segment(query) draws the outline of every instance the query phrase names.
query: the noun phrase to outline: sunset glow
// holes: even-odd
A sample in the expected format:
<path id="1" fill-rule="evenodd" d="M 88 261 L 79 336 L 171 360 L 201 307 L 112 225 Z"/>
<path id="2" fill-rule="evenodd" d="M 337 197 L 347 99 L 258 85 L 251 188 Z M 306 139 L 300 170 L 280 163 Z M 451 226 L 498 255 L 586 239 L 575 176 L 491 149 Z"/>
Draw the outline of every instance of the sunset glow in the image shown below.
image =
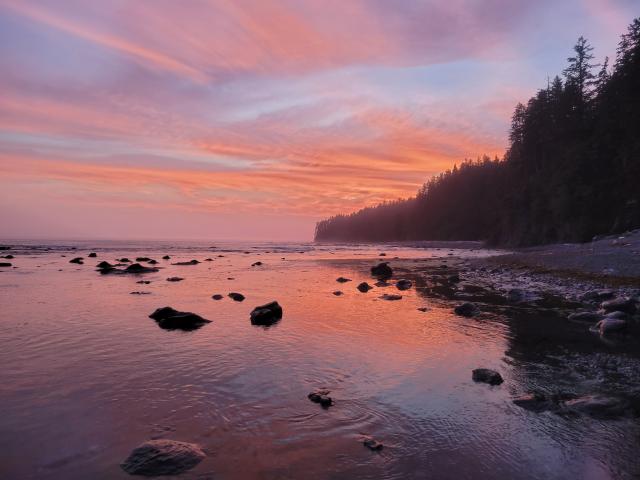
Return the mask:
<path id="1" fill-rule="evenodd" d="M 321 217 L 411 195 L 431 176 L 469 157 L 503 155 L 513 106 L 533 94 L 549 75 L 561 70 L 576 38 L 583 34 L 598 46 L 597 56 L 614 55 L 618 36 L 638 9 L 634 0 L 583 0 L 530 2 L 457 0 L 444 2 L 208 0 L 180 2 L 162 1 L 0 1 L 0 190 L 0 217 L 6 236 L 76 238 L 217 238 L 254 240 L 312 239 L 314 223 Z"/>

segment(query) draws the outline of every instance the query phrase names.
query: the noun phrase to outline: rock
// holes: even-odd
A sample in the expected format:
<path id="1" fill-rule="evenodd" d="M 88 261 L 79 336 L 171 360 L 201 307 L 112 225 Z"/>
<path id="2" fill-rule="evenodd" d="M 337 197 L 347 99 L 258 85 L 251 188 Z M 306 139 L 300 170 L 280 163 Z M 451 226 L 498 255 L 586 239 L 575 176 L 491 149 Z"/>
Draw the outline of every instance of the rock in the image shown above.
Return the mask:
<path id="1" fill-rule="evenodd" d="M 196 265 L 200 263 L 198 260 L 193 259 L 189 261 L 173 263 L 172 265 L 188 266 L 189 265 Z"/>
<path id="2" fill-rule="evenodd" d="M 606 312 L 618 311 L 622 311 L 630 314 L 634 314 L 637 309 L 635 300 L 631 298 L 627 297 L 621 297 L 607 301 L 606 301 L 601 304 L 601 308 Z"/>
<path id="3" fill-rule="evenodd" d="M 12 265 L 12 263 L 6 262 L 0 262 L 0 267 L 11 267 Z"/>
<path id="4" fill-rule="evenodd" d="M 371 450 L 375 451 L 379 451 L 383 449 L 384 445 L 373 438 L 369 436 L 364 436 L 363 439 L 363 445 Z"/>
<path id="5" fill-rule="evenodd" d="M 582 301 L 593 302 L 600 302 L 611 299 L 615 296 L 614 290 L 605 289 L 607 290 L 591 290 L 584 293 L 580 298 Z"/>
<path id="6" fill-rule="evenodd" d="M 474 316 L 479 311 L 478 307 L 474 304 L 470 302 L 466 302 L 459 305 L 454 308 L 454 312 L 458 315 L 469 317 Z"/>
<path id="7" fill-rule="evenodd" d="M 402 299 L 402 295 L 394 294 L 384 294 L 378 298 L 389 301 L 393 301 L 400 300 Z"/>
<path id="8" fill-rule="evenodd" d="M 168 255 L 166 255 L 162 257 L 162 259 L 167 260 L 169 260 L 171 257 Z"/>
<path id="9" fill-rule="evenodd" d="M 382 257 L 386 256 L 386 253 L 382 252 L 378 255 Z"/>
<path id="10" fill-rule="evenodd" d="M 627 403 L 619 399 L 612 397 L 596 394 L 592 395 L 587 395 L 568 400 L 562 406 L 571 413 L 583 414 L 597 418 L 610 418 L 619 416 L 625 413 L 627 407 Z"/>
<path id="11" fill-rule="evenodd" d="M 503 379 L 500 374 L 496 371 L 489 369 L 483 368 L 479 368 L 472 371 L 472 377 L 473 381 L 477 382 L 486 383 L 492 385 L 499 385 L 503 383 Z"/>
<path id="12" fill-rule="evenodd" d="M 250 318 L 252 325 L 257 325 L 268 326 L 277 323 L 282 317 L 283 313 L 282 308 L 276 300 L 272 302 L 268 303 L 254 308 L 250 314 Z"/>
<path id="13" fill-rule="evenodd" d="M 388 262 L 382 262 L 375 266 L 371 267 L 371 272 L 372 276 L 380 278 L 390 278 L 393 273 L 392 268 L 388 264 Z"/>
<path id="14" fill-rule="evenodd" d="M 239 293 L 233 292 L 232 292 L 228 294 L 228 297 L 232 298 L 234 301 L 241 302 L 245 299 L 245 296 Z"/>
<path id="15" fill-rule="evenodd" d="M 336 291 L 335 292 L 334 290 L 333 295 L 338 296 L 344 295 L 343 294 L 343 292 L 338 290 Z"/>
<path id="16" fill-rule="evenodd" d="M 585 322 L 593 323 L 598 322 L 602 320 L 603 316 L 597 312 L 581 311 L 579 312 L 575 312 L 569 315 L 568 318 L 570 321 Z"/>
<path id="17" fill-rule="evenodd" d="M 256 261 L 258 262 L 253 262 L 255 263 L 251 264 L 252 267 L 257 266 L 261 266 L 263 263 L 260 261 Z"/>
<path id="18" fill-rule="evenodd" d="M 605 314 L 605 318 L 625 319 L 623 320 L 629 319 L 629 315 L 627 313 L 620 311 L 614 311 L 609 313 Z"/>
<path id="19" fill-rule="evenodd" d="M 122 258 L 118 260 L 117 261 L 121 263 L 131 263 L 131 260 L 125 257 Z"/>
<path id="20" fill-rule="evenodd" d="M 173 277 L 169 277 L 165 280 L 171 282 L 177 282 L 185 280 L 183 279 L 185 278 L 174 276 Z"/>
<path id="21" fill-rule="evenodd" d="M 13 255 L 9 254 L 7 255 L 6 255 L 3 257 L 1 258 L 10 259 L 14 259 L 15 257 Z"/>
<path id="22" fill-rule="evenodd" d="M 139 291 L 133 291 L 129 293 L 133 295 L 146 295 L 151 294 L 151 292 Z"/>
<path id="23" fill-rule="evenodd" d="M 619 332 L 625 330 L 627 327 L 627 321 L 623 319 L 617 318 L 612 318 L 606 317 L 600 321 L 593 327 L 592 326 L 592 330 L 600 334 L 600 335 L 604 335 Z"/>
<path id="24" fill-rule="evenodd" d="M 155 320 L 162 329 L 173 330 L 177 329 L 189 331 L 199 328 L 210 321 L 198 315 L 191 312 L 181 312 L 176 310 L 171 307 L 161 307 L 148 316 Z"/>
<path id="25" fill-rule="evenodd" d="M 418 307 L 417 310 L 421 312 L 426 312 L 430 310 L 428 307 Z"/>
<path id="26" fill-rule="evenodd" d="M 338 277 L 336 280 L 337 282 L 342 283 L 350 282 L 352 280 L 344 277 Z"/>
<path id="27" fill-rule="evenodd" d="M 366 282 L 361 282 L 357 287 L 357 288 L 360 292 L 365 293 L 369 291 L 369 290 L 373 288 Z"/>
<path id="28" fill-rule="evenodd" d="M 144 273 L 157 272 L 158 268 L 151 267 L 147 267 L 143 266 L 138 263 L 134 263 L 125 268 L 124 271 L 126 273 L 132 273 L 137 274 Z"/>
<path id="29" fill-rule="evenodd" d="M 330 391 L 325 389 L 321 389 L 315 391 L 308 394 L 308 398 L 314 403 L 318 403 L 325 408 L 327 408 L 333 405 L 333 400 L 329 395 Z"/>
<path id="30" fill-rule="evenodd" d="M 224 298 L 223 295 L 219 294 L 214 294 L 213 296 L 212 294 L 212 299 L 216 300 L 220 300 Z"/>
<path id="31" fill-rule="evenodd" d="M 149 259 L 147 263 L 154 265 L 158 263 L 159 262 L 154 259 Z"/>
<path id="32" fill-rule="evenodd" d="M 96 265 L 96 267 L 103 273 L 105 273 L 105 271 L 110 271 L 115 269 L 115 266 L 106 261 L 103 261 Z"/>
<path id="33" fill-rule="evenodd" d="M 98 255 L 94 252 L 92 252 L 88 254 L 88 257 L 91 258 L 96 258 L 97 256 Z"/>
<path id="34" fill-rule="evenodd" d="M 9 246 L 0 246 L 0 250 L 9 250 L 12 248 Z"/>
<path id="35" fill-rule="evenodd" d="M 137 257 L 136 260 L 136 262 L 148 262 L 153 259 L 146 257 Z"/>
<path id="36" fill-rule="evenodd" d="M 135 283 L 140 284 L 149 284 L 152 282 L 148 280 L 140 280 Z"/>
<path id="37" fill-rule="evenodd" d="M 375 281 L 374 286 L 381 288 L 388 287 L 390 284 L 385 280 L 380 280 L 376 282 Z"/>
<path id="38" fill-rule="evenodd" d="M 69 261 L 69 263 L 79 264 L 82 265 L 83 263 L 83 258 L 81 257 L 76 257 Z"/>
<path id="39" fill-rule="evenodd" d="M 400 290 L 406 290 L 411 288 L 413 283 L 409 280 L 405 279 L 401 279 L 396 282 L 396 287 Z"/>
<path id="40" fill-rule="evenodd" d="M 135 448 L 120 466 L 126 472 L 133 475 L 153 476 L 168 475 L 177 475 L 193 468 L 207 456 L 198 444 L 161 439 L 147 441 Z"/>

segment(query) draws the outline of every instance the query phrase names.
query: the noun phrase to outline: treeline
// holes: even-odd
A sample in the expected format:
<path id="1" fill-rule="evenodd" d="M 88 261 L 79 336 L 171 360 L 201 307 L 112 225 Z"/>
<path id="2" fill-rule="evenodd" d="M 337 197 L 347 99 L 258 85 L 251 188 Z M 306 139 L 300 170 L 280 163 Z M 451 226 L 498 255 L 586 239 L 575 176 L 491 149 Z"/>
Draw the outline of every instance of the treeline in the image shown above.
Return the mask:
<path id="1" fill-rule="evenodd" d="M 595 64 L 592 46 L 581 36 L 561 77 L 557 76 L 526 103 L 516 105 L 512 120 L 508 148 L 503 159 L 480 158 L 468 161 L 428 180 L 413 198 L 385 203 L 347 215 L 338 215 L 317 223 L 315 241 L 483 240 L 496 244 L 524 245 L 565 241 L 587 241 L 597 234 L 614 233 L 640 226 L 640 18 L 633 21 L 619 43 L 614 64 L 610 67 L 608 57 L 600 64 Z"/>

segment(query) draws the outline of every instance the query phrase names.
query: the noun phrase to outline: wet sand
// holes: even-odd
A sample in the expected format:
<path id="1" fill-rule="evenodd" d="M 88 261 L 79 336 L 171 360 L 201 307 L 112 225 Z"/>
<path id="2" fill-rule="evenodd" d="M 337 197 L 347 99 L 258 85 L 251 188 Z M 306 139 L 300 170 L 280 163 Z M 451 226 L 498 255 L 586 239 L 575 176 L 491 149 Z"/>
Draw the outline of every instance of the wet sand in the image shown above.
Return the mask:
<path id="1" fill-rule="evenodd" d="M 13 266 L 0 271 L 0 290 L 4 327 L 0 332 L 0 411 L 0 448 L 3 452 L 0 477 L 15 479 L 131 478 L 119 465 L 138 444 L 157 437 L 200 444 L 207 457 L 180 479 L 365 478 L 511 479 L 634 478 L 640 473 L 638 407 L 640 358 L 636 323 L 622 335 L 604 338 L 589 331 L 588 325 L 567 321 L 566 314 L 584 306 L 578 297 L 596 283 L 576 282 L 519 267 L 507 268 L 493 264 L 499 252 L 479 249 L 477 244 L 410 247 L 406 245 L 193 245 L 156 244 L 115 245 L 86 244 L 13 247 Z M 533 412 L 513 404 L 514 397 L 530 392 L 606 395 L 624 402 L 625 411 L 609 419 L 573 412 Z M 212 321 L 192 331 L 165 330 L 147 316 L 163 305 L 195 313 Z M 156 259 L 158 271 L 141 274 L 100 275 L 96 263 L 140 256 Z M 276 299 L 284 310 L 282 320 L 269 327 L 252 325 L 248 317 L 253 308 Z M 477 367 L 495 368 L 505 381 L 495 386 L 473 382 L 471 372 Z M 384 285 L 371 276 L 370 267 L 383 260 L 393 267 L 393 277 Z M 306 397 L 320 387 L 329 390 L 335 404 L 326 410 Z M 453 314 L 453 307 L 469 300 L 480 310 L 472 318 Z M 507 294 L 516 287 L 532 295 L 525 302 L 510 302 Z M 381 451 L 372 451 L 362 445 L 366 434 L 385 444 Z M 395 280 L 411 280 L 411 289 L 397 290 Z M 363 280 L 375 287 L 364 294 L 355 288 Z M 226 296 L 237 291 L 247 297 L 239 303 Z M 402 295 L 398 301 L 382 301 L 383 294 Z M 84 256 L 84 265 L 68 263 L 75 256 Z M 194 265 L 172 265 L 193 259 L 202 262 Z M 620 286 L 620 294 L 630 293 L 632 286 Z M 335 282 L 340 275 L 352 281 Z M 184 281 L 167 282 L 176 275 Z M 86 258 L 93 249 L 98 258 Z"/>

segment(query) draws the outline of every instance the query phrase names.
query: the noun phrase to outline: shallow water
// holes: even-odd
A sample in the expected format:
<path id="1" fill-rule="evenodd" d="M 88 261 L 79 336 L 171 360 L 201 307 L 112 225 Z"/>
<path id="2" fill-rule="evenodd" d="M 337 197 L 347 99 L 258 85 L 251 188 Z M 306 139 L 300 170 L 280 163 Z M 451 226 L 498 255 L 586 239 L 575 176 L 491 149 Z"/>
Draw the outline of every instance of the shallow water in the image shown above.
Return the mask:
<path id="1" fill-rule="evenodd" d="M 0 335 L 0 479 L 96 479 L 129 478 L 118 465 L 136 445 L 149 438 L 169 438 L 202 444 L 208 458 L 180 478 L 313 479 L 502 479 L 635 478 L 639 473 L 640 428 L 635 417 L 603 420 L 524 411 L 511 403 L 513 396 L 538 388 L 570 388 L 577 391 L 637 392 L 638 354 L 636 346 L 603 344 L 579 327 L 543 312 L 491 313 L 471 320 L 451 314 L 451 302 L 431 296 L 420 275 L 409 270 L 397 275 L 412 278 L 418 287 L 402 292 L 402 301 L 389 302 L 377 299 L 383 292 L 398 293 L 392 285 L 362 294 L 354 288 L 361 281 L 375 282 L 368 274 L 381 246 L 313 245 L 164 244 L 72 243 L 54 246 L 34 243 L 14 250 L 13 268 L 0 270 L 0 300 L 3 326 Z M 383 246 L 390 264 L 418 265 L 422 259 L 482 256 L 492 251 L 417 247 Z M 163 331 L 148 316 L 155 308 L 167 305 L 199 314 L 213 322 L 193 332 Z M 141 275 L 99 275 L 93 265 L 123 257 L 148 256 L 159 260 L 160 272 Z M 269 328 L 251 326 L 248 313 L 257 305 L 276 299 L 284 308 L 283 320 Z M 497 388 L 471 382 L 471 370 L 480 366 L 499 369 L 506 381 Z M 336 405 L 326 410 L 306 399 L 309 392 L 321 386 L 330 389 Z M 359 437 L 368 433 L 386 445 L 380 453 L 364 448 Z M 68 264 L 69 259 L 96 250 L 98 259 L 85 258 L 85 265 Z M 193 258 L 214 260 L 193 266 L 170 265 Z M 243 293 L 247 299 L 239 304 L 226 297 L 232 291 Z M 181 283 L 166 282 L 169 276 L 185 277 Z M 337 276 L 349 277 L 354 281 L 339 285 Z M 226 296 L 221 301 L 210 299 L 216 292 Z M 147 291 L 149 295 L 130 295 L 131 291 Z M 259 259 L 265 265 L 251 267 Z"/>

